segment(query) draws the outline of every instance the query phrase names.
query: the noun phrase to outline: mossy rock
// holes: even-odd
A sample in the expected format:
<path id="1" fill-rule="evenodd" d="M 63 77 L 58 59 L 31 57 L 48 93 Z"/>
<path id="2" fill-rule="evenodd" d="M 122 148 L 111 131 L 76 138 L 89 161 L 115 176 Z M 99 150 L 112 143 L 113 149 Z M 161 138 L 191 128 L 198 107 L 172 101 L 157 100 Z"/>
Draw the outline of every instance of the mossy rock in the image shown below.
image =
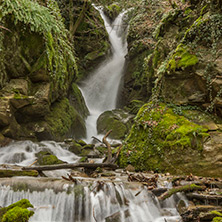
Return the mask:
<path id="1" fill-rule="evenodd" d="M 117 4 L 119 3 L 114 3 L 110 5 L 109 5 L 104 8 L 104 12 L 107 17 L 108 15 L 108 18 L 112 21 L 118 16 L 121 11 L 121 7 Z"/>
<path id="2" fill-rule="evenodd" d="M 81 116 L 79 114 L 71 105 L 68 100 L 68 99 L 64 98 L 64 99 L 52 105 L 52 109 L 50 113 L 45 117 L 45 119 L 48 125 L 52 135 L 52 138 L 56 140 L 61 140 L 66 137 L 70 135 L 70 136 L 74 136 L 75 138 L 79 138 L 84 137 L 86 133 L 85 122 Z"/>
<path id="3" fill-rule="evenodd" d="M 89 115 L 89 111 L 87 107 L 83 96 L 82 95 L 82 94 L 76 83 L 73 83 L 71 88 L 70 97 L 69 95 L 70 101 L 70 103 L 83 118 L 85 118 Z"/>
<path id="4" fill-rule="evenodd" d="M 34 213 L 33 211 L 29 211 L 28 209 L 25 209 L 17 206 L 9 210 L 3 215 L 2 222 L 27 222 L 29 219 Z"/>
<path id="5" fill-rule="evenodd" d="M 124 139 L 126 134 L 127 134 L 131 126 L 133 116 L 124 111 L 119 109 L 119 110 L 106 111 L 100 115 L 97 121 L 97 130 L 99 134 L 104 134 L 108 132 L 110 130 L 112 130 L 112 132 L 109 136 L 110 138 L 115 139 Z"/>
<path id="6" fill-rule="evenodd" d="M 82 146 L 74 140 L 73 140 L 68 149 L 69 151 L 77 155 L 81 154 Z"/>
<path id="7" fill-rule="evenodd" d="M 185 68 L 190 67 L 196 65 L 198 62 L 199 61 L 196 55 L 189 52 L 191 50 L 188 47 L 182 44 L 181 44 L 176 48 L 175 52 L 171 58 L 168 64 L 167 68 L 170 70 L 174 71 L 180 69 L 187 69 Z"/>
<path id="8" fill-rule="evenodd" d="M 120 166 L 124 167 L 131 163 L 134 166 L 136 170 L 156 170 L 174 172 L 175 174 L 175 169 L 180 169 L 180 174 L 183 170 L 192 172 L 192 168 L 187 169 L 183 169 L 185 163 L 192 161 L 192 157 L 199 158 L 201 158 L 201 153 L 203 149 L 203 142 L 209 135 L 206 128 L 189 121 L 183 116 L 178 115 L 173 112 L 173 109 L 169 108 L 165 104 L 155 105 L 150 103 L 143 106 L 138 113 L 133 126 L 128 137 L 125 141 L 125 144 L 121 152 L 120 159 Z"/>
<path id="9" fill-rule="evenodd" d="M 82 140 L 78 140 L 77 143 L 81 145 L 82 146 L 84 146 L 88 144 L 86 142 Z"/>
<path id="10" fill-rule="evenodd" d="M 24 222 L 28 221 L 29 217 L 33 215 L 35 213 L 32 211 L 25 209 L 30 207 L 33 208 L 33 205 L 27 199 L 23 199 L 19 201 L 8 206 L 9 207 L 4 207 L 0 209 L 0 221 L 11 222 Z"/>
<path id="11" fill-rule="evenodd" d="M 37 153 L 36 156 L 38 158 L 37 160 L 37 164 L 40 165 L 46 165 L 61 164 L 65 163 L 65 162 L 60 160 L 54 155 L 47 151 L 41 151 Z"/>

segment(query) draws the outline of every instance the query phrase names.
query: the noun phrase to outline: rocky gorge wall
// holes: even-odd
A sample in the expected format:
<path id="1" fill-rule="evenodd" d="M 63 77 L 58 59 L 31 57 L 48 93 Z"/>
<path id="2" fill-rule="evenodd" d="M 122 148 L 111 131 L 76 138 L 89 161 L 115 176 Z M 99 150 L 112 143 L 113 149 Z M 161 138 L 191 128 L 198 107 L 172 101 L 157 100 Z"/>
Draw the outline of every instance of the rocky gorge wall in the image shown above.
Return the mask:
<path id="1" fill-rule="evenodd" d="M 125 141 L 120 160 L 120 166 L 131 164 L 138 170 L 168 171 L 181 174 L 190 172 L 201 175 L 216 176 L 222 176 L 221 147 L 221 97 L 222 55 L 221 51 L 222 43 L 222 19 L 221 15 L 222 1 L 148 1 L 128 2 L 135 7 L 129 14 L 130 27 L 128 37 L 128 47 L 129 53 L 127 57 L 128 61 L 124 81 L 124 89 L 122 93 L 127 110 L 133 110 L 133 104 L 147 103 L 137 114 L 132 128 Z"/>
<path id="2" fill-rule="evenodd" d="M 16 1 L 5 1 L 0 3 L 2 13 L 0 19 L 2 25 L 0 29 L 1 67 L 0 92 L 0 137 L 3 142 L 5 138 L 18 139 L 23 139 L 42 140 L 46 139 L 61 140 L 69 135 L 73 135 L 77 138 L 84 137 L 86 132 L 84 120 L 88 114 L 88 110 L 80 91 L 75 82 L 88 73 L 88 69 L 92 69 L 109 50 L 109 44 L 107 35 L 103 26 L 103 22 L 97 10 L 95 10 L 90 1 L 78 1 L 69 7 L 72 1 L 58 1 L 58 5 L 53 1 L 38 1 L 38 3 L 30 0 L 22 0 L 21 2 Z M 99 50 L 100 56 L 95 49 Z M 98 39 L 103 39 L 102 43 Z"/>

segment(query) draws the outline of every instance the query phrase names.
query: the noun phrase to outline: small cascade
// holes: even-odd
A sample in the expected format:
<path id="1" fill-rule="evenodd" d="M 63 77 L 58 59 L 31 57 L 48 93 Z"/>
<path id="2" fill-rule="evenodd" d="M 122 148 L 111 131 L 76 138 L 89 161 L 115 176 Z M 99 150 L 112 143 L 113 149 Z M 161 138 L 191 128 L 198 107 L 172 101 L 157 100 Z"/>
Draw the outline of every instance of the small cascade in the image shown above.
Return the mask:
<path id="1" fill-rule="evenodd" d="M 113 221 L 124 222 L 176 222 L 180 218 L 175 208 L 175 201 L 172 197 L 164 202 L 164 207 L 161 206 L 157 198 L 149 191 L 138 187 L 133 189 L 127 188 L 121 183 L 113 183 L 109 182 L 102 184 L 98 182 L 88 181 L 87 185 L 81 185 L 85 182 L 82 182 L 76 185 L 70 183 L 68 184 L 60 184 L 60 188 L 51 189 L 51 188 L 43 190 L 42 189 L 38 190 L 35 185 L 31 185 L 32 181 L 36 184 L 36 180 L 28 178 L 24 178 L 19 181 L 19 178 L 15 178 L 13 184 L 12 181 L 7 184 L 6 180 L 0 181 L 0 206 L 6 206 L 23 198 L 27 198 L 34 206 L 35 215 L 29 219 L 34 222 L 38 221 L 47 222 L 47 221 L 74 222 L 109 222 Z M 29 186 L 29 190 L 19 190 L 19 184 L 25 184 L 27 179 Z M 58 183 L 58 181 L 50 181 L 51 185 Z M 17 192 L 16 189 L 15 184 L 17 184 Z M 140 192 L 138 195 L 138 189 Z"/>
<path id="2" fill-rule="evenodd" d="M 97 119 L 102 112 L 116 108 L 117 98 L 119 88 L 121 80 L 125 62 L 125 57 L 127 53 L 127 43 L 126 39 L 127 27 L 124 21 L 125 12 L 120 13 L 118 17 L 110 24 L 109 20 L 104 14 L 102 9 L 96 8 L 100 13 L 104 21 L 111 45 L 112 52 L 112 56 L 109 58 L 99 66 L 83 84 L 81 88 L 85 100 L 90 112 L 90 114 L 86 121 L 87 135 L 87 141 L 90 142 L 91 136 L 97 136 L 96 123 Z"/>
<path id="3" fill-rule="evenodd" d="M 66 162 L 69 163 L 73 163 L 79 160 L 79 157 L 65 149 L 66 148 L 64 143 L 59 143 L 52 141 L 44 141 L 37 143 L 35 143 L 31 141 L 17 141 L 19 142 L 14 142 L 0 149 L 0 164 L 15 164 L 21 166 L 27 166 L 33 163 L 36 159 L 35 153 L 36 154 L 41 151 L 49 151 L 56 156 L 61 160 Z"/>

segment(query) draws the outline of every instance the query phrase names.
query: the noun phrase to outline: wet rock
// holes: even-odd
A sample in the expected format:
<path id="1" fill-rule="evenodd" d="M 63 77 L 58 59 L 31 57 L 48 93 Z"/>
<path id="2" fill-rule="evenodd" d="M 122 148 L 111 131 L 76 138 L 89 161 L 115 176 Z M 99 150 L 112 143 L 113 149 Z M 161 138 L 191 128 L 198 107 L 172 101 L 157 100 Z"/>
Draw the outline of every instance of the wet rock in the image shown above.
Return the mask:
<path id="1" fill-rule="evenodd" d="M 61 164 L 66 163 L 63 161 L 59 160 L 56 156 L 52 154 L 48 151 L 41 151 L 36 154 L 37 160 L 37 164 L 40 165 L 46 165 Z"/>
<path id="2" fill-rule="evenodd" d="M 134 167 L 130 164 L 124 169 L 127 171 L 131 172 L 135 172 L 135 167 Z"/>
<path id="3" fill-rule="evenodd" d="M 81 154 L 82 150 L 82 146 L 78 143 L 76 141 L 72 141 L 72 142 L 68 149 L 69 151 L 77 155 Z"/>
<path id="4" fill-rule="evenodd" d="M 71 91 L 69 95 L 69 99 L 70 103 L 77 111 L 83 118 L 85 118 L 89 115 L 89 111 L 85 103 L 85 101 L 80 90 L 77 85 L 78 84 L 73 83 L 72 86 Z"/>
<path id="5" fill-rule="evenodd" d="M 204 215 L 202 214 L 208 213 L 215 210 L 222 210 L 220 206 L 200 205 L 196 205 L 198 206 L 189 206 L 185 212 L 181 215 L 184 222 L 201 222 L 205 221 L 203 216 L 202 215 L 203 220 L 200 220 L 200 214 Z M 211 220 L 207 220 L 208 222 L 212 221 L 212 218 Z"/>
<path id="6" fill-rule="evenodd" d="M 23 79 L 11 79 L 10 82 L 1 90 L 4 92 L 12 93 L 13 92 L 18 94 L 27 95 L 28 95 L 29 89 L 28 84 L 29 84 L 27 80 Z"/>
<path id="7" fill-rule="evenodd" d="M 130 128 L 132 124 L 132 120 L 133 116 L 122 110 L 118 109 L 117 110 L 107 111 L 101 114 L 98 119 L 97 122 L 97 129 L 98 133 L 102 134 L 106 134 L 108 131 L 112 129 L 112 131 L 110 135 L 109 134 L 109 138 L 116 139 L 121 139 L 125 138 L 126 134 L 128 133 Z"/>

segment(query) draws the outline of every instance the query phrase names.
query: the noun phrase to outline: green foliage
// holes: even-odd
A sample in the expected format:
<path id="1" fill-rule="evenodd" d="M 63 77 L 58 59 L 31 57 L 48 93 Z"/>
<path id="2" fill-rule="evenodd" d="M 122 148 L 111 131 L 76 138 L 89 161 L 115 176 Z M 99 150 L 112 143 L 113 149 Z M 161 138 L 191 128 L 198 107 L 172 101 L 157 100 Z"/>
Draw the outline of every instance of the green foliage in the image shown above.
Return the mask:
<path id="1" fill-rule="evenodd" d="M 164 13 L 162 18 L 159 24 L 156 28 L 153 34 L 153 36 L 156 40 L 157 39 L 161 36 L 162 36 L 166 28 L 178 15 L 180 11 L 177 8 L 176 10 L 172 10 L 167 13 Z"/>
<path id="2" fill-rule="evenodd" d="M 76 120 L 76 119 L 80 118 L 78 113 L 77 112 L 70 104 L 68 100 L 69 99 L 63 99 L 63 100 L 53 105 L 52 110 L 45 118 L 50 127 L 53 134 L 56 135 L 65 136 L 66 134 L 70 129 L 72 125 Z"/>
<path id="3" fill-rule="evenodd" d="M 217 211 L 212 211 L 211 214 L 217 215 L 217 216 L 213 218 L 212 222 L 222 222 L 222 213 L 221 213 Z"/>
<path id="4" fill-rule="evenodd" d="M 16 26 L 20 23 L 24 24 L 30 31 L 38 33 L 43 36 L 45 42 L 47 59 L 47 69 L 49 72 L 51 77 L 54 82 L 56 87 L 60 87 L 62 89 L 66 88 L 66 83 L 72 79 L 77 72 L 77 68 L 72 46 L 68 39 L 68 33 L 64 26 L 63 21 L 58 8 L 56 1 L 51 0 L 47 0 L 46 7 L 39 4 L 35 1 L 27 0 L 5 0 L 0 2 L 0 21 L 4 21 L 7 19 L 11 19 Z M 0 48 L 2 48 L 1 41 L 0 37 Z"/>

